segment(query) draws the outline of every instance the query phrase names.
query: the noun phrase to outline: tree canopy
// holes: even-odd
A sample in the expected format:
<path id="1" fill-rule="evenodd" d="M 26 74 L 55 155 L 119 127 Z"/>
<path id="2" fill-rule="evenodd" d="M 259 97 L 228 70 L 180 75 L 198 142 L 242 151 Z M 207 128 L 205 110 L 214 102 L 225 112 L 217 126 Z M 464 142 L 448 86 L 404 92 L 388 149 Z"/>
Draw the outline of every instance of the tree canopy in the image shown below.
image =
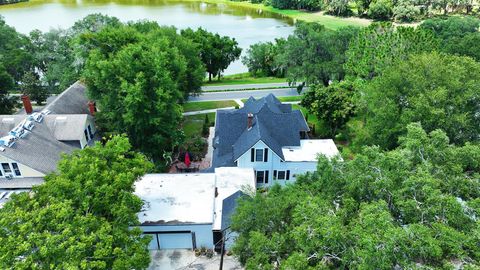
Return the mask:
<path id="1" fill-rule="evenodd" d="M 166 29 L 152 23 L 139 23 L 118 27 L 106 27 L 97 33 L 86 36 L 84 42 L 96 45 L 90 52 L 83 74 L 88 88 L 88 93 L 98 104 L 100 111 L 97 115 L 97 122 L 104 131 L 116 133 L 126 133 L 130 139 L 134 147 L 156 161 L 162 160 L 164 154 L 171 152 L 173 148 L 181 142 L 183 136 L 179 127 L 182 116 L 182 108 L 178 103 L 183 101 L 184 84 L 188 77 L 190 72 L 197 72 L 189 69 L 187 57 L 195 58 L 198 54 L 186 55 L 187 50 L 182 50 L 181 36 L 172 38 L 172 29 Z"/>
<path id="2" fill-rule="evenodd" d="M 480 26 L 480 19 L 473 17 L 461 17 L 453 16 L 455 17 L 427 19 L 419 27 L 423 29 L 427 29 L 433 31 L 440 40 L 441 44 L 440 48 L 443 52 L 471 57 L 479 61 L 480 59 L 480 34 L 479 30 Z"/>
<path id="3" fill-rule="evenodd" d="M 233 218 L 232 229 L 239 233 L 234 249 L 241 262 L 249 269 L 369 269 L 462 267 L 466 269 L 478 267 L 479 257 L 480 225 L 478 218 L 480 211 L 480 162 L 480 146 L 471 144 L 460 146 L 451 145 L 445 133 L 438 129 L 428 134 L 417 124 L 409 124 L 406 136 L 402 138 L 397 149 L 385 152 L 376 147 L 367 147 L 352 160 L 338 161 L 321 157 L 316 172 L 299 177 L 295 183 L 282 188 L 275 186 L 266 193 L 259 193 L 252 199 L 242 199 Z"/>
<path id="4" fill-rule="evenodd" d="M 351 39 L 357 34 L 358 29 L 351 27 L 342 28 L 336 31 L 327 30 L 324 26 L 316 23 L 298 23 L 293 35 L 289 36 L 279 52 L 280 52 L 276 59 L 280 66 L 286 73 L 287 80 L 293 83 L 300 82 L 304 82 L 308 84 L 318 84 L 328 85 L 330 81 L 343 79 L 345 74 L 342 66 L 346 59 L 345 54 Z"/>
<path id="5" fill-rule="evenodd" d="M 300 105 L 304 106 L 319 119 L 323 120 L 328 125 L 330 132 L 330 136 L 334 137 L 339 129 L 343 128 L 347 121 L 354 115 L 356 107 L 354 100 L 355 91 L 353 83 L 348 81 L 341 81 L 343 82 L 333 83 L 326 87 L 324 86 L 312 86 L 305 94 Z"/>
<path id="6" fill-rule="evenodd" d="M 480 131 L 480 120 L 478 116 L 480 100 L 478 94 L 480 90 L 480 64 L 469 58 L 436 53 L 413 55 L 404 62 L 400 62 L 389 68 L 380 76 L 376 78 L 362 90 L 364 97 L 364 102 L 367 106 L 365 129 L 364 137 L 360 137 L 361 144 L 375 144 L 385 148 L 394 148 L 398 142 L 398 138 L 406 133 L 406 125 L 411 122 L 420 122 L 427 132 L 442 128 L 454 144 L 462 144 L 469 142 L 478 142 Z"/>
<path id="7" fill-rule="evenodd" d="M 133 194 L 135 181 L 153 167 L 143 155 L 133 152 L 127 139 L 117 136 L 112 138 L 103 145 L 99 143 L 92 147 L 88 147 L 63 157 L 58 166 L 58 172 L 46 176 L 44 184 L 34 187 L 32 191 L 14 195 L 0 210 L 0 268 L 6 269 L 147 269 L 149 262 L 149 254 L 147 248 L 150 238 L 142 236 L 140 229 L 133 227 L 139 224 L 137 214 L 141 210 L 142 201 Z"/>
<path id="8" fill-rule="evenodd" d="M 410 27 L 395 27 L 390 24 L 374 24 L 362 30 L 360 34 L 351 42 L 347 52 L 346 51 L 347 59 L 345 65 L 346 73 L 351 76 L 366 79 L 370 79 L 382 73 L 383 70 L 397 62 L 406 60 L 410 54 L 433 51 L 438 47 L 438 41 L 432 32 L 421 29 L 417 29 Z"/>
<path id="9" fill-rule="evenodd" d="M 181 31 L 181 35 L 193 41 L 198 47 L 200 51 L 200 57 L 209 75 L 209 81 L 211 81 L 212 77 L 218 77 L 220 80 L 221 73 L 235 60 L 239 59 L 242 51 L 235 39 L 227 36 L 222 36 L 207 31 L 201 28 L 199 28 L 195 31 L 189 28 Z"/>

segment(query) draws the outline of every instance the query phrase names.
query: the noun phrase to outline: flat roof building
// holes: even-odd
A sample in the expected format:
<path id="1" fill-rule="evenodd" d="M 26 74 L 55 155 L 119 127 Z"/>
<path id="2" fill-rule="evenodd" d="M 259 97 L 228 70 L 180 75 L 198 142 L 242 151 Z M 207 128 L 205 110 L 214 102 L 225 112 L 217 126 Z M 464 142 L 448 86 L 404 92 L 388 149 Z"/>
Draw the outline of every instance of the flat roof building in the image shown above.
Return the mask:
<path id="1" fill-rule="evenodd" d="M 234 207 L 228 207 L 225 212 L 223 208 L 224 200 L 240 191 L 247 193 L 255 191 L 255 183 L 253 170 L 245 168 L 217 168 L 214 173 L 182 174 L 147 174 L 135 183 L 135 194 L 143 200 L 144 206 L 138 217 L 141 223 L 140 227 L 145 233 L 153 236 L 149 249 L 158 249 L 184 248 L 191 249 L 203 247 L 212 248 L 219 244 L 215 239 L 221 237 L 223 221 L 228 223 Z"/>

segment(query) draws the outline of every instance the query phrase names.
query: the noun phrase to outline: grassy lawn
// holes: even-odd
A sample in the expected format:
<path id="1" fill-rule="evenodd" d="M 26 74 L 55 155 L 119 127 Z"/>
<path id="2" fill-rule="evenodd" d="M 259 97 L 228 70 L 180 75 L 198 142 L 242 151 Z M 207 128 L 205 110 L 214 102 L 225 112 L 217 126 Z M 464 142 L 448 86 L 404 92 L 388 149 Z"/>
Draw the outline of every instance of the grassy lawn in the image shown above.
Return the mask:
<path id="1" fill-rule="evenodd" d="M 246 73 L 242 73 L 230 75 L 227 75 L 221 78 L 220 82 L 216 79 L 212 79 L 212 82 L 208 82 L 208 80 L 206 80 L 204 85 L 206 86 L 215 85 L 228 85 L 245 84 L 268 83 L 279 83 L 286 82 L 285 78 L 267 77 L 252 77 L 248 72 Z"/>
<path id="2" fill-rule="evenodd" d="M 303 96 L 301 95 L 299 96 L 294 96 L 280 97 L 276 97 L 282 102 L 286 102 L 301 101 Z"/>
<path id="3" fill-rule="evenodd" d="M 220 108 L 230 107 L 234 107 L 238 104 L 235 101 L 231 100 L 224 100 L 222 101 L 214 101 L 194 102 L 188 102 L 184 104 L 183 105 L 184 112 L 198 111 L 205 110 Z"/>
<path id="4" fill-rule="evenodd" d="M 183 130 L 187 138 L 194 137 L 192 136 L 198 135 L 196 136 L 201 135 L 202 131 L 202 127 L 205 120 L 205 114 L 201 114 L 197 115 L 187 116 L 184 117 L 183 126 Z M 214 124 L 215 120 L 215 113 L 208 113 L 209 122 Z"/>

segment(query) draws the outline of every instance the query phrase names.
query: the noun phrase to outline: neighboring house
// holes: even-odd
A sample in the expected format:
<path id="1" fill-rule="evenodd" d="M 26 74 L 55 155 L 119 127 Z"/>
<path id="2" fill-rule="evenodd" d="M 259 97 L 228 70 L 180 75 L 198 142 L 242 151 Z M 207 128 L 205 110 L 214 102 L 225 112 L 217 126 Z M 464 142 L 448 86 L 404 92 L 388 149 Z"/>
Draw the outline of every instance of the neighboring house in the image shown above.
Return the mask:
<path id="1" fill-rule="evenodd" d="M 141 223 L 140 227 L 144 233 L 153 237 L 148 249 L 193 249 L 202 247 L 219 250 L 221 246 L 223 236 L 230 223 L 229 219 L 235 207 L 236 199 L 241 191 L 255 191 L 255 183 L 253 170 L 244 168 L 216 168 L 213 173 L 181 174 L 148 174 L 135 183 L 135 194 L 144 201 L 144 207 L 137 217 Z M 233 241 L 230 237 L 226 243 L 227 248 Z"/>
<path id="2" fill-rule="evenodd" d="M 244 107 L 239 109 L 223 110 L 217 110 L 213 145 L 214 149 L 213 153 L 212 168 L 227 167 L 254 168 L 257 187 L 269 186 L 275 183 L 283 185 L 296 179 L 297 175 L 316 170 L 318 155 L 322 154 L 328 157 L 334 157 L 339 153 L 332 139 L 320 140 L 308 139 L 309 128 L 301 110 L 292 110 L 292 104 L 283 104 L 272 94 L 263 98 L 256 100 L 252 97 L 245 102 Z"/>
<path id="3" fill-rule="evenodd" d="M 52 101 L 40 112 L 32 112 L 29 98 L 22 98 L 27 114 L 0 115 L 0 205 L 9 198 L 12 193 L 28 190 L 33 186 L 43 183 L 44 176 L 55 171 L 62 154 L 67 154 L 77 149 L 81 149 L 92 143 L 96 137 L 94 118 L 91 114 L 92 107 L 85 94 L 85 86 L 77 82 L 70 87 Z"/>

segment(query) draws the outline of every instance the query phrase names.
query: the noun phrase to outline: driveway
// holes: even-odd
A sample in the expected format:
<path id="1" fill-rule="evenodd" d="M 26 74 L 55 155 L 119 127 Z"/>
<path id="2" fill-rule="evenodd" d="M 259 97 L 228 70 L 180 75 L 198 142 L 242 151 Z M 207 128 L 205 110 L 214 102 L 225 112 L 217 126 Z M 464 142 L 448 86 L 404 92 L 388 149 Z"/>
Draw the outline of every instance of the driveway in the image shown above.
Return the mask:
<path id="1" fill-rule="evenodd" d="M 175 249 L 173 250 L 158 250 L 150 251 L 151 263 L 148 270 L 188 270 L 218 270 L 220 263 L 220 256 L 216 254 L 211 258 L 207 258 L 206 256 L 202 256 L 196 257 L 192 250 Z M 239 270 L 243 269 L 238 261 L 232 256 L 224 256 L 223 270 Z"/>
<path id="2" fill-rule="evenodd" d="M 283 96 L 298 96 L 296 88 L 281 88 L 279 89 L 257 90 L 236 91 L 214 92 L 205 92 L 197 96 L 189 97 L 189 101 L 208 101 L 225 100 L 244 99 L 248 99 L 251 95 L 255 98 L 260 98 L 265 96 L 271 93 L 278 97 Z"/>

